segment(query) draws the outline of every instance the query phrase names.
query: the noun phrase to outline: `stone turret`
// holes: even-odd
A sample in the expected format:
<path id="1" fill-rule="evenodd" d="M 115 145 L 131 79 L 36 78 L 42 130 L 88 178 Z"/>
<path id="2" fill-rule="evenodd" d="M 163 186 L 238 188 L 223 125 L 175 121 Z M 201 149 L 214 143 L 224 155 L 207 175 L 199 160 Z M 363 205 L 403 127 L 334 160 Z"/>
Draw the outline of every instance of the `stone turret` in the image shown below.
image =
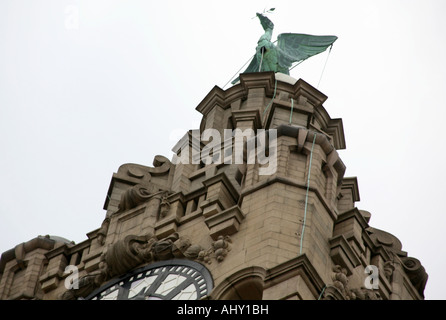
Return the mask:
<path id="1" fill-rule="evenodd" d="M 88 239 L 76 245 L 64 243 L 57 247 L 46 247 L 41 259 L 28 261 L 20 270 L 37 273 L 39 277 L 39 294 L 16 295 L 18 281 L 28 281 L 23 275 L 19 277 L 7 253 L 1 260 L 0 297 L 5 298 L 66 299 L 117 297 L 162 298 L 185 297 L 185 288 L 170 292 L 160 279 L 146 286 L 161 286 L 137 292 L 118 293 L 117 288 L 144 276 L 156 275 L 163 270 L 177 271 L 175 276 L 193 281 L 183 270 L 201 270 L 203 275 L 196 283 L 206 282 L 197 292 L 187 297 L 213 299 L 422 299 L 428 275 L 417 259 L 408 257 L 399 240 L 389 233 L 369 226 L 371 213 L 357 208 L 356 203 L 360 200 L 358 182 L 355 177 L 344 177 L 346 167 L 337 151 L 346 148 L 342 120 L 331 118 L 322 105 L 328 97 L 304 81 L 274 72 L 240 74 L 240 82 L 226 90 L 215 86 L 195 109 L 203 115 L 200 128 L 188 131 L 173 148 L 174 159 L 156 155 L 152 166 L 125 163 L 113 174 L 104 205 L 105 217 L 101 227 L 87 234 Z M 70 265 L 76 267 L 80 279 L 78 287 L 66 288 L 66 280 L 71 274 L 62 272 Z"/>

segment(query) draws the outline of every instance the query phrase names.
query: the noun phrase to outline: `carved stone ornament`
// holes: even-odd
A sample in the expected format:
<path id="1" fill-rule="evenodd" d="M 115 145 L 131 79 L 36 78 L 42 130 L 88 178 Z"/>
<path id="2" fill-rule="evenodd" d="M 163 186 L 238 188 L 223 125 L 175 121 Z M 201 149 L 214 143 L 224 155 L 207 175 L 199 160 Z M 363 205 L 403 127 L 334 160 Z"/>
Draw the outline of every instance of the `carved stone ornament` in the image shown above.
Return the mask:
<path id="1" fill-rule="evenodd" d="M 348 292 L 348 296 L 346 296 L 340 292 L 338 288 L 332 285 L 327 285 L 323 293 L 323 300 L 382 300 L 380 294 L 375 290 L 368 289 L 363 287 L 359 289 L 353 289 Z"/>
<path id="2" fill-rule="evenodd" d="M 390 233 L 376 228 L 368 227 L 366 230 L 372 240 L 376 246 L 383 246 L 389 252 L 397 255 L 404 254 L 402 250 L 402 244 L 400 240 L 396 237 Z"/>
<path id="3" fill-rule="evenodd" d="M 110 217 L 109 219 L 108 217 L 104 219 L 99 230 L 97 234 L 97 240 L 98 242 L 101 246 L 104 245 L 106 236 L 107 236 L 109 226 L 110 222 Z"/>
<path id="4" fill-rule="evenodd" d="M 350 300 L 382 300 L 382 299 L 380 295 L 376 290 L 369 289 L 362 287 L 358 289 L 352 289 L 350 295 Z"/>
<path id="5" fill-rule="evenodd" d="M 220 235 L 217 240 L 212 243 L 213 252 L 214 252 L 216 260 L 220 262 L 221 261 L 223 261 L 226 256 L 231 249 L 230 245 L 232 241 L 231 240 L 229 236 L 224 236 Z"/>
<path id="6" fill-rule="evenodd" d="M 124 192 L 121 196 L 120 202 L 118 206 L 118 212 L 122 212 L 133 208 L 145 202 L 152 197 L 153 194 L 159 191 L 155 186 L 151 184 L 147 185 L 138 184 L 132 187 L 131 187 Z"/>
<path id="7" fill-rule="evenodd" d="M 420 295 L 424 297 L 424 290 L 428 279 L 428 275 L 425 270 L 421 263 L 418 259 L 411 257 L 403 257 L 401 259 L 403 263 L 403 267 L 410 280 L 416 289 L 420 294 Z"/>
<path id="8" fill-rule="evenodd" d="M 159 211 L 160 218 L 165 218 L 168 213 L 170 209 L 170 203 L 168 200 L 168 193 L 166 192 L 162 195 L 160 205 L 160 213 Z"/>
<path id="9" fill-rule="evenodd" d="M 323 300 L 382 300 L 380 294 L 375 290 L 364 288 L 364 287 L 352 289 L 349 288 L 348 283 L 347 270 L 336 264 L 333 268 L 333 272 L 332 276 L 333 284 L 328 285 L 324 288 L 323 295 Z"/>
<path id="10" fill-rule="evenodd" d="M 392 276 L 393 272 L 395 269 L 394 262 L 392 261 L 386 261 L 384 264 L 384 273 L 387 280 L 391 281 Z"/>
<path id="11" fill-rule="evenodd" d="M 346 298 L 344 299 L 349 299 L 350 297 L 350 291 L 348 287 L 348 283 L 347 270 L 338 265 L 335 265 L 332 270 L 333 270 L 332 278 L 333 282 L 333 286 L 338 289 L 341 294 Z"/>
<path id="12" fill-rule="evenodd" d="M 99 265 L 99 270 L 92 272 L 79 279 L 79 283 L 78 289 L 71 289 L 67 291 L 62 295 L 62 299 L 74 299 L 86 296 L 106 281 L 123 274 L 142 265 L 157 261 L 166 260 L 177 258 L 183 258 L 202 261 L 210 264 L 213 258 L 219 262 L 223 261 L 230 250 L 231 239 L 227 236 L 221 236 L 206 249 L 197 244 L 192 244 L 188 238 L 184 237 L 180 237 L 178 233 L 173 234 L 160 240 L 151 234 L 144 236 L 140 236 L 130 235 L 112 245 L 101 257 L 101 262 Z"/>
<path id="13" fill-rule="evenodd" d="M 108 273 L 107 272 L 107 268 L 104 262 L 99 263 L 99 269 L 84 276 L 79 279 L 77 285 L 78 288 L 76 289 L 73 288 L 66 291 L 61 295 L 61 299 L 66 300 L 73 300 L 78 298 L 85 297 L 97 288 L 103 283 L 109 279 Z"/>

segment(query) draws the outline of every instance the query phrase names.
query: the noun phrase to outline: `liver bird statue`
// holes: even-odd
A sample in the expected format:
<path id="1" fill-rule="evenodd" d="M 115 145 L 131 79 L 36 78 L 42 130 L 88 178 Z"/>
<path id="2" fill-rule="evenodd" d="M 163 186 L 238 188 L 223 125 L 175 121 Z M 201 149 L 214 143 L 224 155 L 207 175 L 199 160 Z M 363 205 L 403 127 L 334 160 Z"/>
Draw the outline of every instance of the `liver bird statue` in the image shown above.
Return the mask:
<path id="1" fill-rule="evenodd" d="M 274 27 L 274 23 L 263 14 L 256 13 L 265 32 L 258 41 L 255 55 L 246 69 L 243 73 L 259 72 L 264 71 L 269 71 L 280 72 L 289 75 L 289 70 L 293 63 L 303 61 L 310 57 L 325 51 L 329 47 L 337 40 L 337 36 L 317 36 L 305 34 L 287 33 L 279 34 L 275 43 L 271 42 L 272 34 Z M 234 84 L 239 81 L 239 76 L 231 82 Z"/>

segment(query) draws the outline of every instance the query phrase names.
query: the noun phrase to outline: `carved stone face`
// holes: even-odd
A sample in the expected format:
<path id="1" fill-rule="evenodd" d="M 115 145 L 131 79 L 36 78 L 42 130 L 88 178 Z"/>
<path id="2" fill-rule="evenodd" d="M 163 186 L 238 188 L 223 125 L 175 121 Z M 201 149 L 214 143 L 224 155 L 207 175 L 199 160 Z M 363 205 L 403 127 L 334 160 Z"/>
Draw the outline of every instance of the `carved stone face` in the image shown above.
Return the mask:
<path id="1" fill-rule="evenodd" d="M 135 242 L 133 243 L 132 244 L 132 248 L 133 250 L 136 254 L 139 257 L 144 261 L 148 261 L 152 260 L 151 245 L 150 247 L 149 243 L 143 243 Z"/>
<path id="2" fill-rule="evenodd" d="M 191 246 L 191 243 L 189 239 L 184 238 L 180 238 L 172 244 L 172 252 L 175 257 L 180 257 L 184 256 L 184 252 Z"/>
<path id="3" fill-rule="evenodd" d="M 153 247 L 153 253 L 156 258 L 160 260 L 163 260 L 168 259 L 173 256 L 172 251 L 173 245 L 173 241 L 170 239 L 164 239 L 155 243 Z"/>

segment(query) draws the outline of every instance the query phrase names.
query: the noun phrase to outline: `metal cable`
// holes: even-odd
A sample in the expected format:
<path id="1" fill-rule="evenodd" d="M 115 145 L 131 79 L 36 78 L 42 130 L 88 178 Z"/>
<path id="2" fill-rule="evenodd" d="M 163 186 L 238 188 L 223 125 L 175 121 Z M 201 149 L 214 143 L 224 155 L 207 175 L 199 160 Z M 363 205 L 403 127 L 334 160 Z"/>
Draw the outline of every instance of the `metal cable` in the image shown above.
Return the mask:
<path id="1" fill-rule="evenodd" d="M 310 154 L 309 167 L 308 171 L 307 184 L 306 196 L 305 201 L 304 218 L 302 228 L 300 243 L 300 254 L 302 254 L 303 240 L 304 233 L 305 229 L 307 215 L 308 203 L 308 198 L 310 182 L 311 169 L 313 153 L 315 143 L 316 139 L 316 133 L 314 133 L 314 137 Z"/>

